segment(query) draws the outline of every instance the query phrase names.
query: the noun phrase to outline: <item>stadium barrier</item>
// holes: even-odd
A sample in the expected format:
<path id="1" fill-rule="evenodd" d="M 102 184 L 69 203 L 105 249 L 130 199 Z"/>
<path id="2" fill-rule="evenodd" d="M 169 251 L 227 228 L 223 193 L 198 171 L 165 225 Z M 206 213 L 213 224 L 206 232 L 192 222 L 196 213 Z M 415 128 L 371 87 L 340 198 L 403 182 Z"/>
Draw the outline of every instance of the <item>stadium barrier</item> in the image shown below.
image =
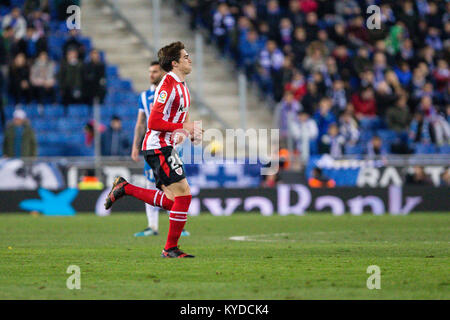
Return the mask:
<path id="1" fill-rule="evenodd" d="M 386 214 L 403 215 L 415 212 L 449 212 L 448 196 L 450 188 L 446 187 L 434 188 L 415 186 L 380 188 L 361 188 L 349 187 L 326 189 L 313 189 L 301 184 L 281 184 L 274 188 L 218 188 L 212 189 L 192 187 L 193 199 L 189 211 L 190 215 L 198 215 L 203 212 L 218 216 L 227 216 L 237 212 L 258 212 L 265 217 L 276 214 L 283 215 L 302 215 L 314 212 L 325 211 L 337 216 L 349 213 L 353 215 L 360 215 L 366 212 L 378 215 Z M 0 213 L 24 211 L 36 211 L 48 215 L 73 215 L 77 212 L 94 212 L 98 215 L 108 215 L 112 213 L 103 209 L 103 202 L 110 188 L 102 190 L 89 190 L 67 189 L 54 192 L 43 189 L 35 191 L 0 191 Z M 144 212 L 143 203 L 130 197 L 117 202 L 113 208 L 113 212 Z"/>
<path id="2" fill-rule="evenodd" d="M 279 180 L 287 184 L 306 184 L 313 168 L 318 167 L 322 169 L 324 176 L 335 180 L 337 187 L 385 188 L 391 185 L 405 186 L 406 176 L 414 171 L 414 166 L 422 166 L 432 188 L 444 185 L 443 176 L 445 172 L 449 173 L 449 164 L 448 159 L 434 159 L 435 161 L 426 158 L 418 162 L 380 161 L 348 159 L 344 160 L 336 160 L 323 157 L 307 165 L 304 172 L 288 170 L 279 172 Z M 67 188 L 77 188 L 81 179 L 89 170 L 93 171 L 96 165 L 95 160 L 88 158 L 67 158 L 11 159 L 0 159 L 0 190 L 34 190 L 41 188 L 52 190 L 59 190 Z M 235 163 L 218 164 L 206 162 L 200 165 L 192 164 L 185 164 L 185 172 L 191 186 L 202 188 L 216 188 L 220 187 L 239 188 L 254 188 L 260 186 L 264 178 L 261 174 L 261 164 Z M 97 164 L 99 168 L 96 175 L 105 186 L 111 186 L 116 176 L 122 176 L 132 183 L 144 187 L 143 162 L 138 163 L 131 161 L 127 156 L 128 161 L 121 158 L 103 158 Z"/>

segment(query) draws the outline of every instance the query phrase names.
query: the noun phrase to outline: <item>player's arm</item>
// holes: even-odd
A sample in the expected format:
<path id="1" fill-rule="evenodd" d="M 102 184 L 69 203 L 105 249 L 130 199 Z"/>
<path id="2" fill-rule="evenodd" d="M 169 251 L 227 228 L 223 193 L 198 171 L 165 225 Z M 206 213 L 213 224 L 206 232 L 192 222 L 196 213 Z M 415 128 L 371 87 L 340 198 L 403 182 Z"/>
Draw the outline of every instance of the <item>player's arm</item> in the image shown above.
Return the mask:
<path id="1" fill-rule="evenodd" d="M 139 162 L 140 157 L 139 156 L 139 151 L 141 146 L 142 140 L 145 134 L 146 130 L 146 117 L 145 113 L 141 109 L 138 113 L 137 119 L 135 127 L 134 134 L 131 157 L 134 161 Z"/>

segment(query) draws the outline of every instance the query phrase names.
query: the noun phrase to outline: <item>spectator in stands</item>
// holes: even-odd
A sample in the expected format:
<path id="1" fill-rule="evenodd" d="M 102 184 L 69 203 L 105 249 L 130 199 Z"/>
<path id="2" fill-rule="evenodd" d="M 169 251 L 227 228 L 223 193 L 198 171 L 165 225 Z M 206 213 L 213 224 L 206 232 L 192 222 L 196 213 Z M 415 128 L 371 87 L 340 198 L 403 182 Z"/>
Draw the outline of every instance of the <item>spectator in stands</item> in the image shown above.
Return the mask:
<path id="1" fill-rule="evenodd" d="M 375 136 L 368 142 L 367 147 L 367 155 L 371 157 L 376 156 L 380 156 L 388 154 L 388 151 L 386 146 L 383 142 L 381 138 L 379 136 Z"/>
<path id="2" fill-rule="evenodd" d="M 16 42 L 14 38 L 14 31 L 12 27 L 8 26 L 9 27 L 4 28 L 0 37 L 0 64 L 2 71 L 3 77 L 7 78 L 7 72 L 8 66 L 17 50 L 15 49 L 16 45 Z"/>
<path id="3" fill-rule="evenodd" d="M 284 60 L 284 56 L 274 40 L 268 40 L 265 47 L 261 52 L 259 58 L 259 80 L 263 87 L 266 89 L 265 93 L 273 93 L 276 101 L 278 101 L 282 98 L 279 96 L 282 91 L 282 87 L 280 88 L 280 70 L 283 64 Z"/>
<path id="4" fill-rule="evenodd" d="M 343 1 L 338 1 L 334 2 L 335 9 L 335 13 L 338 15 L 343 17 L 347 19 L 353 16 L 360 14 L 360 10 L 361 11 L 359 6 L 355 0 L 341 0 Z"/>
<path id="5" fill-rule="evenodd" d="M 336 186 L 336 182 L 334 180 L 327 177 L 322 173 L 322 169 L 315 167 L 312 171 L 311 176 L 308 180 L 308 183 L 309 187 L 314 188 L 321 188 L 325 187 L 329 188 L 333 188 Z"/>
<path id="6" fill-rule="evenodd" d="M 398 97 L 393 88 L 385 81 L 380 81 L 376 89 L 375 97 L 377 108 L 377 115 L 383 118 L 385 117 L 386 110 L 390 107 L 394 106 L 396 101 L 397 101 Z"/>
<path id="7" fill-rule="evenodd" d="M 305 95 L 307 91 L 307 84 L 302 73 L 297 69 L 294 69 L 293 72 L 292 80 L 290 82 L 286 83 L 284 90 L 292 92 L 293 95 L 295 100 L 299 101 L 303 100 L 302 99 Z"/>
<path id="8" fill-rule="evenodd" d="M 228 5 L 223 2 L 218 5 L 217 11 L 213 14 L 213 34 L 217 42 L 219 49 L 222 54 L 228 54 L 230 49 L 230 42 L 229 44 L 231 30 L 233 29 L 235 22 L 234 18 L 231 14 Z"/>
<path id="9" fill-rule="evenodd" d="M 428 119 L 421 113 L 417 112 L 414 116 L 410 126 L 409 132 L 409 136 L 412 141 L 418 143 L 426 144 L 435 143 L 436 141 L 435 133 L 434 128 L 430 123 Z"/>
<path id="10" fill-rule="evenodd" d="M 349 145 L 353 146 L 354 145 L 358 142 L 360 134 L 358 124 L 356 120 L 352 115 L 352 113 L 349 109 L 348 111 L 343 112 L 341 116 L 339 118 L 339 130 L 340 134 L 344 137 L 346 144 Z"/>
<path id="11" fill-rule="evenodd" d="M 348 98 L 349 98 L 344 86 L 344 82 L 342 80 L 338 79 L 334 81 L 333 80 L 332 89 L 330 96 L 332 100 L 332 109 L 334 114 L 340 114 L 344 111 L 346 107 L 348 102 Z"/>
<path id="12" fill-rule="evenodd" d="M 316 122 L 312 119 L 308 113 L 304 112 L 300 112 L 297 117 L 292 115 L 292 119 L 290 119 L 289 124 L 289 129 L 292 134 L 292 136 L 296 142 L 297 150 L 301 152 L 304 150 L 303 143 L 308 143 L 309 154 L 316 154 L 318 151 L 316 147 L 316 142 L 318 135 L 318 128 Z"/>
<path id="13" fill-rule="evenodd" d="M 17 42 L 16 49 L 19 53 L 24 53 L 28 59 L 33 59 L 38 56 L 41 51 L 47 51 L 47 46 L 46 39 L 40 36 L 35 30 L 33 26 L 28 26 L 26 30 L 25 36 Z"/>
<path id="14" fill-rule="evenodd" d="M 339 73 L 341 78 L 345 81 L 349 81 L 353 70 L 352 61 L 348 50 L 346 46 L 340 45 L 334 49 L 334 50 L 332 54 L 338 66 Z"/>
<path id="15" fill-rule="evenodd" d="M 318 17 L 316 13 L 314 12 L 310 12 L 306 14 L 305 24 L 304 24 L 307 35 L 307 40 L 311 41 L 316 38 L 317 33 L 319 30 L 318 21 Z"/>
<path id="16" fill-rule="evenodd" d="M 301 27 L 302 26 L 297 26 L 294 30 L 294 37 L 291 45 L 294 56 L 295 57 L 294 62 L 297 68 L 298 68 L 302 67 L 302 63 L 306 55 L 306 50 L 308 46 L 307 36 L 305 28 Z"/>
<path id="17" fill-rule="evenodd" d="M 322 154 L 330 154 L 334 158 L 340 158 L 343 154 L 343 148 L 346 142 L 344 137 L 339 133 L 339 129 L 336 123 L 331 123 L 328 127 L 328 132 L 321 137 L 320 142 L 319 152 Z"/>
<path id="18" fill-rule="evenodd" d="M 54 62 L 50 60 L 46 51 L 42 51 L 37 58 L 31 68 L 31 72 L 30 79 L 36 101 L 41 105 L 45 103 L 53 103 L 55 99 L 54 98 L 54 90 L 56 83 L 56 67 Z"/>
<path id="19" fill-rule="evenodd" d="M 440 186 L 450 187 L 450 169 L 447 168 L 442 174 L 441 177 L 441 182 Z"/>
<path id="20" fill-rule="evenodd" d="M 277 0 L 270 0 L 267 2 L 267 6 L 262 14 L 261 18 L 269 23 L 270 30 L 277 30 L 279 27 L 281 16 L 281 10 L 279 6 L 279 4 Z"/>
<path id="21" fill-rule="evenodd" d="M 412 73 L 409 65 L 406 61 L 402 61 L 399 67 L 395 67 L 395 69 L 394 70 L 397 76 L 400 83 L 403 87 L 408 87 L 411 81 L 412 77 Z"/>
<path id="22" fill-rule="evenodd" d="M 439 59 L 437 65 L 436 69 L 433 72 L 433 77 L 436 83 L 436 87 L 437 91 L 441 92 L 441 93 L 448 88 L 448 84 L 450 83 L 450 70 L 449 70 L 447 61 L 444 59 Z"/>
<path id="23" fill-rule="evenodd" d="M 328 128 L 331 124 L 336 122 L 336 118 L 334 114 L 332 114 L 331 110 L 332 104 L 332 100 L 328 97 L 323 97 L 320 101 L 319 103 L 319 107 L 318 111 L 314 114 L 314 119 L 316 122 L 318 126 L 319 132 L 319 138 L 321 137 L 328 132 Z"/>
<path id="24" fill-rule="evenodd" d="M 307 85 L 307 92 L 306 94 L 301 101 L 302 104 L 304 109 L 308 114 L 312 115 L 316 112 L 317 106 L 322 96 L 321 95 L 318 91 L 317 86 L 314 82 L 308 82 Z"/>
<path id="25" fill-rule="evenodd" d="M 317 34 L 317 38 L 319 42 L 323 45 L 326 50 L 327 53 L 332 52 L 334 49 L 336 45 L 333 41 L 329 39 L 328 32 L 325 30 L 327 29 L 320 29 Z"/>
<path id="26" fill-rule="evenodd" d="M 294 71 L 292 57 L 287 55 L 284 58 L 283 65 L 280 71 L 281 74 L 280 77 L 281 84 L 279 90 L 281 91 L 280 94 L 285 91 L 286 86 L 290 83 L 293 77 Z"/>
<path id="27" fill-rule="evenodd" d="M 360 93 L 354 93 L 352 97 L 352 103 L 355 109 L 355 114 L 359 119 L 364 118 L 372 118 L 376 117 L 377 111 L 377 107 L 374 92 L 372 87 L 368 86 L 367 87 L 363 87 Z"/>
<path id="28" fill-rule="evenodd" d="M 366 27 L 365 22 L 363 17 L 359 15 L 358 15 L 351 19 L 346 31 L 350 42 L 353 45 L 359 47 L 367 44 L 369 40 L 369 35 L 368 30 Z"/>
<path id="29" fill-rule="evenodd" d="M 28 22 L 28 26 L 30 26 L 34 27 L 34 28 L 36 35 L 42 38 L 45 37 L 49 29 L 50 15 L 44 12 L 39 8 L 37 7 L 36 9 L 35 7 L 27 17 Z"/>
<path id="30" fill-rule="evenodd" d="M 110 122 L 110 125 L 107 129 L 102 135 L 101 140 L 101 150 L 103 156 L 126 156 L 130 154 L 130 147 L 131 145 L 128 137 L 126 133 L 122 128 L 122 123 L 120 117 L 116 116 L 113 116 Z"/>
<path id="31" fill-rule="evenodd" d="M 256 71 L 256 66 L 257 58 L 260 52 L 264 46 L 264 42 L 260 39 L 256 30 L 252 29 L 247 32 L 247 36 L 241 39 L 239 47 L 240 60 L 245 70 L 248 79 L 252 79 L 252 77 Z"/>
<path id="32" fill-rule="evenodd" d="M 286 91 L 283 98 L 279 103 L 276 108 L 276 113 L 280 130 L 280 134 L 283 139 L 288 136 L 289 117 L 295 117 L 301 110 L 301 106 L 299 102 L 295 100 L 292 92 Z"/>
<path id="33" fill-rule="evenodd" d="M 63 46 L 63 54 L 66 58 L 68 51 L 72 50 L 76 50 L 78 54 L 79 59 L 82 61 L 84 60 L 86 52 L 86 49 L 80 39 L 82 37 L 77 29 L 70 29 L 69 32 L 68 38 L 66 40 Z"/>
<path id="34" fill-rule="evenodd" d="M 16 40 L 20 39 L 25 36 L 27 24 L 25 19 L 22 15 L 21 10 L 19 7 L 15 7 L 11 10 L 10 14 L 5 15 L 2 21 L 2 27 L 3 29 L 7 27 L 12 27 L 14 31 L 14 36 Z"/>
<path id="35" fill-rule="evenodd" d="M 8 157 L 33 157 L 37 155 L 37 146 L 35 134 L 27 118 L 26 119 L 26 114 L 22 109 L 17 109 L 13 114 L 13 119 L 7 126 L 5 130 L 5 134 L 3 146 L 3 154 Z"/>
<path id="36" fill-rule="evenodd" d="M 283 18 L 280 20 L 279 33 L 277 37 L 282 46 L 283 47 L 292 43 L 292 39 L 293 27 L 291 20 L 288 19 L 290 18 Z"/>
<path id="37" fill-rule="evenodd" d="M 388 108 L 386 117 L 388 128 L 394 131 L 398 134 L 404 135 L 408 131 L 409 125 L 411 121 L 411 116 L 407 102 L 408 102 L 408 98 L 405 94 L 400 96 L 397 100 L 396 105 Z"/>
<path id="38" fill-rule="evenodd" d="M 326 68 L 325 59 L 326 47 L 321 43 L 317 41 L 311 43 L 308 47 L 306 52 L 306 56 L 303 62 L 303 69 L 308 72 L 323 72 Z"/>
<path id="39" fill-rule="evenodd" d="M 242 42 L 247 38 L 248 32 L 252 29 L 254 30 L 248 18 L 244 16 L 240 16 L 237 20 L 237 22 L 234 27 L 230 34 L 230 39 L 232 52 L 239 65 L 243 64 L 242 63 L 240 55 L 240 47 Z"/>
<path id="40" fill-rule="evenodd" d="M 408 173 L 405 178 L 405 180 L 406 184 L 417 185 L 427 185 L 431 186 L 433 184 L 431 178 L 425 174 L 424 169 L 423 167 L 419 166 L 415 166 L 413 170 L 413 173 Z"/>
<path id="41" fill-rule="evenodd" d="M 371 69 L 372 65 L 372 64 L 369 57 L 369 52 L 368 48 L 364 47 L 360 47 L 357 51 L 357 55 L 356 56 L 353 60 L 353 67 L 354 71 L 358 74 L 360 74 L 366 70 Z"/>
<path id="42" fill-rule="evenodd" d="M 97 50 L 93 49 L 90 53 L 90 58 L 88 62 L 83 65 L 83 90 L 84 98 L 85 102 L 89 105 L 93 105 L 94 103 L 103 104 L 104 98 L 106 94 L 106 68 L 104 63 L 100 60 L 100 56 Z"/>
<path id="43" fill-rule="evenodd" d="M 30 71 L 26 59 L 25 55 L 22 53 L 18 53 L 15 57 L 9 69 L 9 92 L 15 104 L 25 103 L 29 103 L 31 99 L 31 86 L 29 81 Z"/>
<path id="44" fill-rule="evenodd" d="M 83 65 L 78 56 L 78 51 L 74 49 L 70 49 L 67 53 L 66 59 L 61 62 L 60 69 L 58 76 L 58 82 L 61 92 L 62 100 L 62 104 L 67 107 L 65 109 L 67 115 L 67 108 L 68 104 L 79 103 L 82 101 L 83 75 L 82 73 L 83 69 Z"/>

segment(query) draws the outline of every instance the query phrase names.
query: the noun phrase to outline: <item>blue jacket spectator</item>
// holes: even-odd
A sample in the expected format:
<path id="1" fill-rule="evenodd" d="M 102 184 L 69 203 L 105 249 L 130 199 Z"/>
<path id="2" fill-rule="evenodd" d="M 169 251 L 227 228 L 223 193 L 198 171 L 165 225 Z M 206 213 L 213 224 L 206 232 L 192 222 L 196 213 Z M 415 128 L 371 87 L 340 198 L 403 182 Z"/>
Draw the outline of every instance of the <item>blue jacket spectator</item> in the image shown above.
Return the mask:
<path id="1" fill-rule="evenodd" d="M 101 150 L 103 156 L 126 156 L 130 154 L 131 150 L 131 144 L 129 139 L 126 133 L 122 128 L 121 119 L 117 116 L 113 116 L 111 120 L 110 125 L 106 131 L 102 134 L 101 141 Z"/>

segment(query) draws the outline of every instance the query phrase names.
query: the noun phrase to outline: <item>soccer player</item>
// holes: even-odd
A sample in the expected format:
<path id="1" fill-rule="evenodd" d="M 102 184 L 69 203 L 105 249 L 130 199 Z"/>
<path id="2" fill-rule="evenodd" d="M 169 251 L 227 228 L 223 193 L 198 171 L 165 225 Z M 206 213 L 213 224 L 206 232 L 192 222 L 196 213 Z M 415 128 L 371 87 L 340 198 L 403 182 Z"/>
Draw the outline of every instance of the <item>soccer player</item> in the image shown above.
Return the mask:
<path id="1" fill-rule="evenodd" d="M 170 210 L 169 219 L 169 230 L 166 243 L 161 256 L 171 258 L 193 258 L 194 256 L 183 252 L 178 247 L 178 241 L 187 219 L 187 214 L 192 198 L 189 185 L 185 176 L 183 164 L 173 145 L 180 141 L 174 141 L 174 136 L 183 138 L 183 134 L 174 134 L 184 132 L 193 139 L 201 139 L 202 130 L 189 120 L 189 110 L 191 99 L 185 80 L 192 69 L 192 61 L 183 44 L 178 41 L 162 48 L 158 52 L 159 64 L 166 73 L 155 91 L 155 101 L 148 121 L 148 125 L 142 147 L 145 159 L 152 169 L 158 189 L 143 189 L 129 183 L 122 177 L 116 178 L 112 188 L 106 199 L 105 208 L 109 209 L 114 202 L 126 195 L 132 196 L 151 205 Z"/>
<path id="2" fill-rule="evenodd" d="M 139 108 L 138 115 L 135 127 L 133 143 L 131 156 L 134 161 L 139 162 L 141 158 L 139 154 L 144 136 L 146 132 L 147 123 L 153 103 L 155 90 L 165 73 L 161 68 L 158 61 L 153 61 L 149 68 L 149 73 L 151 86 L 150 89 L 142 92 L 139 97 Z M 142 231 L 134 234 L 136 237 L 145 236 L 158 235 L 158 229 L 159 207 L 155 207 L 145 203 L 145 207 L 148 223 L 148 227 Z M 150 167 L 145 161 L 144 170 L 144 175 L 146 178 L 146 188 L 156 188 L 154 176 Z M 187 236 L 190 234 L 185 230 L 183 230 L 181 236 Z M 182 149 L 179 149 L 180 156 L 182 156 Z"/>

